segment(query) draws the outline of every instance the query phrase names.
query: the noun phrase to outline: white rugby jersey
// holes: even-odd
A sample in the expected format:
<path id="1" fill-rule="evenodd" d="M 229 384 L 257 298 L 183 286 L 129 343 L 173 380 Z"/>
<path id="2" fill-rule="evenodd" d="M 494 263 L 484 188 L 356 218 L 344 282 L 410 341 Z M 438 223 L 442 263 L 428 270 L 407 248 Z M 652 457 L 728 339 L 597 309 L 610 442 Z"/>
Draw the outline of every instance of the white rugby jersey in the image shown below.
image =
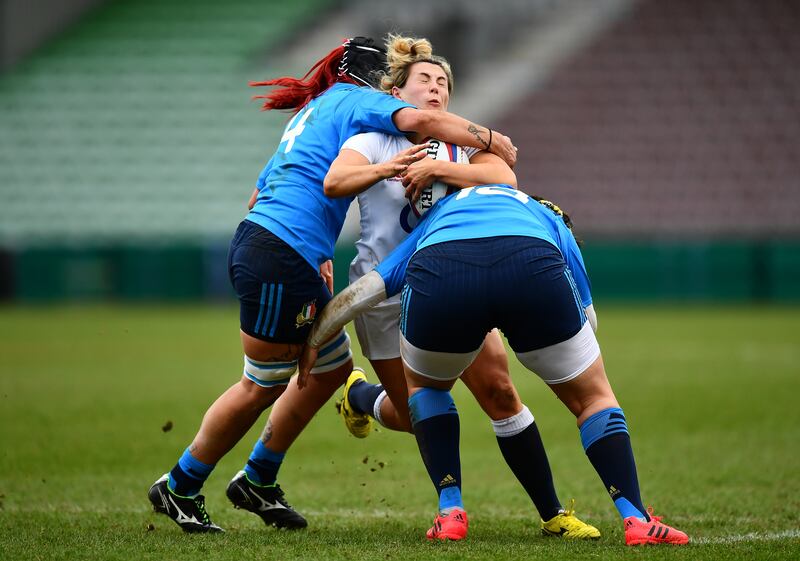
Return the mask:
<path id="1" fill-rule="evenodd" d="M 411 210 L 408 199 L 405 198 L 405 190 L 399 177 L 394 177 L 380 181 L 357 196 L 361 216 L 360 223 L 361 237 L 356 243 L 357 255 L 351 264 L 349 275 L 351 283 L 371 270 L 400 244 L 413 229 L 419 220 Z M 348 139 L 341 147 L 358 151 L 372 164 L 382 163 L 390 160 L 398 153 L 414 145 L 403 136 L 394 136 L 382 133 L 371 132 L 356 135 Z M 480 150 L 476 148 L 464 147 L 465 153 L 469 159 Z M 396 300 L 400 297 L 393 297 L 383 305 Z"/>

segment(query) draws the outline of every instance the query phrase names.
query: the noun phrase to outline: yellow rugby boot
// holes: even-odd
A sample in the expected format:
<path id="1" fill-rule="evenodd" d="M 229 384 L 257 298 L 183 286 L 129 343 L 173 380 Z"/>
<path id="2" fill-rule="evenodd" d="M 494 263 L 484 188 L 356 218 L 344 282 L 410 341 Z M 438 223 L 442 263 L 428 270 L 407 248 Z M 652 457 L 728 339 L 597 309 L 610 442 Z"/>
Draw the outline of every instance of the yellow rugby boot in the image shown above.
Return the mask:
<path id="1" fill-rule="evenodd" d="M 355 368 L 349 376 L 344 387 L 343 398 L 336 403 L 337 408 L 344 419 L 346 427 L 351 434 L 358 438 L 366 438 L 369 434 L 372 428 L 372 419 L 368 414 L 356 412 L 352 407 L 349 401 L 349 391 L 352 386 L 358 383 L 366 382 L 367 378 L 363 370 L 359 368 Z"/>
<path id="2" fill-rule="evenodd" d="M 561 537 L 565 539 L 600 539 L 600 533 L 598 529 L 582 521 L 575 516 L 574 512 L 574 499 L 572 499 L 569 508 L 561 511 L 551 519 L 546 522 L 542 520 L 542 534 L 548 536 L 554 536 Z"/>

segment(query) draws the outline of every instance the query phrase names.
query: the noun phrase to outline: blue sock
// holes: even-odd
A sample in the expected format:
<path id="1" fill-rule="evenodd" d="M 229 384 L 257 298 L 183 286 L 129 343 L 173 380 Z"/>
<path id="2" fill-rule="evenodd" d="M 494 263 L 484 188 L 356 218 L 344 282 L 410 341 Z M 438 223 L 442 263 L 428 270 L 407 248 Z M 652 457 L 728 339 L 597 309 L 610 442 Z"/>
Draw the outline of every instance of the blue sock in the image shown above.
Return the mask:
<path id="1" fill-rule="evenodd" d="M 439 496 L 439 512 L 447 512 L 456 507 L 464 509 L 461 494 L 461 479 L 459 445 L 460 427 L 457 409 L 449 392 L 431 388 L 424 388 L 410 397 L 408 401 L 412 424 L 420 452 L 431 480 Z"/>
<path id="2" fill-rule="evenodd" d="M 348 395 L 348 400 L 353 409 L 360 413 L 365 413 L 372 416 L 375 402 L 383 390 L 382 384 L 370 384 L 366 382 L 360 382 L 351 386 Z"/>
<path id="3" fill-rule="evenodd" d="M 641 499 L 636 467 L 624 413 L 621 408 L 609 408 L 594 414 L 584 421 L 580 428 L 581 439 L 585 451 L 623 519 L 632 516 L 649 520 Z"/>
<path id="4" fill-rule="evenodd" d="M 178 462 L 169 473 L 168 488 L 177 495 L 185 497 L 192 497 L 198 494 L 203 485 L 215 466 L 202 463 L 191 455 L 188 447 L 183 453 Z"/>
<path id="5" fill-rule="evenodd" d="M 257 485 L 266 486 L 274 485 L 276 481 L 278 471 L 285 456 L 285 453 L 274 452 L 266 448 L 260 438 L 256 443 L 244 469 L 249 480 Z"/>

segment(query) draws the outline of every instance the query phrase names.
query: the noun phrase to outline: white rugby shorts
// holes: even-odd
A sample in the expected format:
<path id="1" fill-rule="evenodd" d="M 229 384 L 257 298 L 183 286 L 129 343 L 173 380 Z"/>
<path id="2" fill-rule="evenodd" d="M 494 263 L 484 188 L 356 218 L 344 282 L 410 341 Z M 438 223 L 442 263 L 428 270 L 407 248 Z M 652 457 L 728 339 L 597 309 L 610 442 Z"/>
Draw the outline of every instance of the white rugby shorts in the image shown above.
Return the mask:
<path id="1" fill-rule="evenodd" d="M 400 310 L 400 295 L 398 294 L 361 314 L 353 320 L 358 340 L 364 357 L 370 360 L 381 360 L 399 358 L 400 354 L 399 330 Z"/>
<path id="2" fill-rule="evenodd" d="M 516 352 L 517 357 L 524 366 L 536 374 L 548 385 L 560 384 L 574 379 L 586 370 L 600 355 L 600 348 L 590 324 L 587 320 L 578 333 L 566 340 L 543 348 L 525 352 Z M 451 380 L 458 377 L 473 361 L 482 348 L 482 344 L 472 352 L 454 353 L 430 351 L 416 347 L 402 337 L 400 343 L 403 361 L 412 371 L 421 376 L 440 381 Z"/>

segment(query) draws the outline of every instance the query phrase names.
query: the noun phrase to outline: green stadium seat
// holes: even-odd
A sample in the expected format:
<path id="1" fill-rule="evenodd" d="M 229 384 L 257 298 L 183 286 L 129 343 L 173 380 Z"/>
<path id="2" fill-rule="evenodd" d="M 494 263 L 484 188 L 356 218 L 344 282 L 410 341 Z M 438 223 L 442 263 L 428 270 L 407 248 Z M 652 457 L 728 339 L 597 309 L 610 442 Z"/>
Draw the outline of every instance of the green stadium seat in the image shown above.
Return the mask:
<path id="1" fill-rule="evenodd" d="M 281 1 L 277 0 L 229 0 L 223 3 L 210 0 L 123 0 L 104 6 L 0 79 L 0 245 L 70 243 L 116 243 L 135 233 L 143 239 L 228 238 L 242 216 L 254 181 L 279 134 L 286 116 L 260 114 L 246 82 L 270 75 L 270 69 L 254 61 L 254 55 L 275 46 L 335 2 L 328 0 Z"/>

